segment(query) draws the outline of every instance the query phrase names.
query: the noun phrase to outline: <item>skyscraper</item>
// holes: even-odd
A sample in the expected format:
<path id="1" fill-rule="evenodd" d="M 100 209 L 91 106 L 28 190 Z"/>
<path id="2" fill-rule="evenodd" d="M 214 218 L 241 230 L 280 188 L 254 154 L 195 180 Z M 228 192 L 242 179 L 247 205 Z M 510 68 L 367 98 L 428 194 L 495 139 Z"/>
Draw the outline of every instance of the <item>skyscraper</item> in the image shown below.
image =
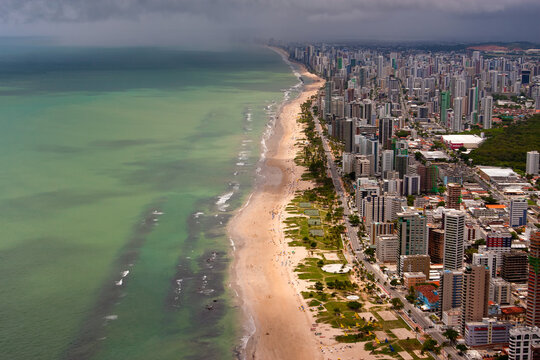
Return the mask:
<path id="1" fill-rule="evenodd" d="M 391 171 L 393 170 L 394 160 L 394 151 L 392 150 L 384 150 L 383 152 L 382 150 L 381 163 L 381 172 L 384 178 L 385 177 L 387 176 L 385 175 L 387 171 Z"/>
<path id="2" fill-rule="evenodd" d="M 464 333 L 466 322 L 477 322 L 482 320 L 482 318 L 487 317 L 488 311 L 490 272 L 486 267 L 478 265 L 473 265 L 466 268 L 463 274 L 462 310 L 460 327 L 463 335 Z"/>
<path id="3" fill-rule="evenodd" d="M 436 193 L 438 190 L 437 182 L 438 176 L 439 171 L 437 166 L 433 164 L 429 164 L 424 165 L 420 163 L 417 168 L 417 172 L 420 177 L 421 191 L 427 193 Z"/>
<path id="4" fill-rule="evenodd" d="M 423 255 L 428 253 L 427 243 L 428 238 L 427 229 L 427 222 L 424 216 L 414 212 L 397 213 L 398 219 L 397 230 L 399 241 L 399 255 L 414 255 L 419 254 Z"/>
<path id="5" fill-rule="evenodd" d="M 539 165 L 540 155 L 538 151 L 529 151 L 528 153 L 527 151 L 526 166 L 526 173 L 528 174 L 537 175 L 539 171 Z"/>
<path id="6" fill-rule="evenodd" d="M 384 57 L 381 55 L 379 55 L 377 59 L 377 77 L 381 78 L 384 77 L 383 71 L 384 69 Z"/>
<path id="7" fill-rule="evenodd" d="M 510 205 L 510 226 L 515 227 L 522 226 L 527 224 L 527 212 L 528 204 L 527 199 L 524 198 L 520 199 L 512 199 Z"/>
<path id="8" fill-rule="evenodd" d="M 526 317 L 526 324 L 529 326 L 535 326 L 540 327 L 540 232 L 537 232 L 531 236 L 529 250 L 529 264 L 528 268 L 529 270 Z"/>
<path id="9" fill-rule="evenodd" d="M 399 174 L 399 178 L 403 180 L 404 176 L 408 173 L 408 166 L 409 156 L 406 154 L 400 154 L 396 156 L 395 168 L 396 170 Z"/>
<path id="10" fill-rule="evenodd" d="M 460 210 L 461 200 L 461 185 L 456 183 L 449 183 L 447 186 L 447 192 L 446 203 L 445 207 L 449 209 L 451 209 Z"/>
<path id="11" fill-rule="evenodd" d="M 451 130 L 455 132 L 461 132 L 463 129 L 463 98 L 461 97 L 457 97 L 455 98 L 454 99 L 454 108 L 453 106 L 454 114 L 454 118 L 452 123 Z"/>
<path id="12" fill-rule="evenodd" d="M 447 111 L 450 107 L 450 93 L 447 91 L 443 91 L 441 92 L 441 96 L 440 105 L 441 103 L 440 116 L 441 124 L 446 127 L 447 121 Z"/>
<path id="13" fill-rule="evenodd" d="M 379 120 L 379 141 L 384 149 L 388 149 L 389 147 L 388 140 L 392 137 L 393 133 L 393 119 L 391 118 L 384 118 Z"/>
<path id="14" fill-rule="evenodd" d="M 334 86 L 333 81 L 327 81 L 325 85 L 325 106 L 324 110 L 325 112 L 323 115 L 325 116 L 331 112 L 331 103 L 333 88 Z"/>
<path id="15" fill-rule="evenodd" d="M 486 129 L 491 129 L 492 125 L 492 116 L 493 98 L 490 96 L 488 96 L 484 98 L 483 107 L 483 128 Z"/>
<path id="16" fill-rule="evenodd" d="M 461 269 L 463 265 L 464 245 L 465 212 L 454 210 L 449 210 L 444 213 L 444 249 L 443 268 L 446 270 L 457 270 Z"/>

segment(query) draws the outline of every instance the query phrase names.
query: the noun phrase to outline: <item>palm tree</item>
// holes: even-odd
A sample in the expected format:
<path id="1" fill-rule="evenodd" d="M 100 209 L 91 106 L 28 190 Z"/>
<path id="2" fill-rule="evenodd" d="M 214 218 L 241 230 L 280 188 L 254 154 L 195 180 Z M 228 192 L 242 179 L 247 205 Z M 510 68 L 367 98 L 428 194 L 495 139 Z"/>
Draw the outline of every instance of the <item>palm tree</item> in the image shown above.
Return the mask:
<path id="1" fill-rule="evenodd" d="M 451 328 L 449 328 L 441 335 L 445 336 L 452 344 L 454 344 L 458 336 L 459 335 L 457 331 Z"/>

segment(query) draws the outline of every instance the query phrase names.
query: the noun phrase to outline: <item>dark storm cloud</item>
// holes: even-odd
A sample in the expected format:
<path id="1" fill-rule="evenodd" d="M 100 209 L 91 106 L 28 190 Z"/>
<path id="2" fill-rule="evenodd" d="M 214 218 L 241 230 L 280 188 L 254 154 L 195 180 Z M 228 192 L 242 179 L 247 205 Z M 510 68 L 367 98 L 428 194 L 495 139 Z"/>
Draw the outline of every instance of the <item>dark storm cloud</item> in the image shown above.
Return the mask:
<path id="1" fill-rule="evenodd" d="M 320 39 L 325 40 L 349 38 L 398 39 L 449 39 L 453 37 L 463 39 L 490 38 L 494 40 L 524 39 L 531 40 L 540 40 L 540 25 L 537 19 L 540 14 L 540 2 L 536 0 L 0 0 L 0 19 L 4 20 L 0 28 L 5 33 L 16 34 L 18 30 L 27 33 L 33 29 L 47 34 L 60 35 L 73 40 L 79 37 L 97 41 L 109 33 L 108 41 L 117 37 L 121 43 L 133 40 L 150 41 L 169 32 L 176 33 L 176 37 L 170 35 L 170 40 L 200 39 L 211 38 L 218 35 L 221 40 L 228 36 L 272 36 L 287 39 Z"/>

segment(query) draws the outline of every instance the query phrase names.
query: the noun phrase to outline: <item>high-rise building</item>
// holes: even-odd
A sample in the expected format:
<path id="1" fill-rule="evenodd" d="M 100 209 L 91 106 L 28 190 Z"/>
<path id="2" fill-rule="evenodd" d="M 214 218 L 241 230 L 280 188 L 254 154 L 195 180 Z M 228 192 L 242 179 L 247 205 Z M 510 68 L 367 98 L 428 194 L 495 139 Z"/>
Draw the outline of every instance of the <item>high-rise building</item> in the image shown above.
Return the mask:
<path id="1" fill-rule="evenodd" d="M 427 222 L 425 216 L 419 214 L 414 212 L 406 212 L 404 213 L 398 213 L 397 231 L 399 240 L 399 255 L 406 255 L 427 254 L 428 251 L 427 246 Z"/>
<path id="2" fill-rule="evenodd" d="M 331 109 L 332 95 L 334 85 L 333 81 L 327 81 L 325 85 L 325 106 L 324 110 L 325 112 L 324 116 L 331 113 Z"/>
<path id="3" fill-rule="evenodd" d="M 494 302 L 500 305 L 509 305 L 511 302 L 511 284 L 503 279 L 499 278 L 491 278 L 490 283 L 490 293 L 489 300 Z"/>
<path id="4" fill-rule="evenodd" d="M 520 199 L 512 199 L 510 205 L 510 209 L 509 213 L 510 217 L 510 227 L 517 227 L 522 226 L 527 224 L 527 214 L 528 204 L 527 199 L 524 198 Z"/>
<path id="5" fill-rule="evenodd" d="M 392 150 L 384 150 L 383 152 L 382 150 L 381 163 L 381 171 L 382 175 L 386 178 L 386 175 L 388 171 L 392 171 L 393 170 L 394 160 L 394 151 Z"/>
<path id="6" fill-rule="evenodd" d="M 464 245 L 465 213 L 457 210 L 450 210 L 444 212 L 444 251 L 443 268 L 446 270 L 457 270 L 461 269 L 463 265 Z"/>
<path id="7" fill-rule="evenodd" d="M 540 155 L 538 151 L 529 151 L 528 153 L 527 151 L 526 166 L 526 173 L 528 174 L 537 175 L 539 172 L 539 167 Z"/>
<path id="8" fill-rule="evenodd" d="M 450 93 L 447 91 L 442 91 L 440 95 L 441 99 L 440 100 L 440 116 L 441 124 L 446 127 L 447 121 L 447 111 L 450 107 Z"/>
<path id="9" fill-rule="evenodd" d="M 376 255 L 379 262 L 384 263 L 397 263 L 398 255 L 398 240 L 396 236 L 390 235 L 381 236 L 377 237 L 376 244 Z"/>
<path id="10" fill-rule="evenodd" d="M 398 171 L 400 180 L 401 179 L 405 178 L 404 177 L 408 172 L 408 166 L 409 156 L 406 154 L 400 154 L 396 156 L 395 161 L 395 167 L 396 171 Z"/>
<path id="11" fill-rule="evenodd" d="M 536 327 L 522 326 L 521 326 L 510 329 L 509 344 L 509 360 L 534 360 L 538 359 L 534 355 L 540 344 L 540 328 Z"/>
<path id="12" fill-rule="evenodd" d="M 461 307 L 462 296 L 463 286 L 463 271 L 455 271 L 445 270 L 441 272 L 440 283 L 440 288 L 439 286 L 440 293 L 441 315 L 443 311 L 445 311 Z"/>
<path id="13" fill-rule="evenodd" d="M 502 256 L 503 254 L 511 251 L 512 239 L 512 235 L 507 231 L 493 231 L 495 232 L 488 233 L 486 237 L 486 250 L 491 251 L 497 253 L 497 261 L 499 267 L 502 263 Z"/>
<path id="14" fill-rule="evenodd" d="M 412 195 L 416 195 L 420 194 L 420 176 L 418 175 L 405 175 L 403 179 L 403 195 L 405 196 Z"/>
<path id="15" fill-rule="evenodd" d="M 377 77 L 381 78 L 384 77 L 384 57 L 381 55 L 379 55 L 377 59 Z"/>
<path id="16" fill-rule="evenodd" d="M 420 176 L 421 192 L 428 193 L 436 193 L 438 190 L 437 181 L 439 172 L 437 166 L 429 163 L 425 165 L 421 164 L 418 165 L 417 170 L 418 175 Z"/>
<path id="17" fill-rule="evenodd" d="M 475 124 L 477 123 L 478 101 L 478 89 L 477 87 L 473 87 L 469 89 L 468 94 L 468 113 L 473 123 Z"/>
<path id="18" fill-rule="evenodd" d="M 527 268 L 528 260 L 527 253 L 519 251 L 510 251 L 502 255 L 502 259 L 501 270 L 500 274 L 503 279 L 509 282 L 516 283 L 523 283 L 527 282 L 528 276 L 528 266 Z"/>
<path id="19" fill-rule="evenodd" d="M 461 97 L 455 97 L 454 100 L 453 108 L 454 112 L 454 118 L 452 123 L 451 130 L 454 132 L 459 132 L 463 131 L 463 98 Z"/>
<path id="20" fill-rule="evenodd" d="M 427 279 L 429 279 L 430 273 L 430 260 L 429 255 L 402 255 L 399 257 L 398 272 L 402 277 L 405 272 L 420 272 L 424 273 Z"/>
<path id="21" fill-rule="evenodd" d="M 526 320 L 526 325 L 540 327 L 540 232 L 537 232 L 531 236 L 529 249 L 528 284 Z"/>
<path id="22" fill-rule="evenodd" d="M 473 254 L 472 264 L 477 265 L 481 265 L 489 268 L 492 278 L 497 277 L 497 270 L 499 266 L 497 260 L 497 253 L 492 251 L 484 251 L 482 252 Z"/>
<path id="23" fill-rule="evenodd" d="M 353 119 L 347 119 L 342 122 L 343 139 L 344 143 L 344 151 L 347 152 L 353 152 L 354 144 L 354 126 L 355 124 Z"/>
<path id="24" fill-rule="evenodd" d="M 489 288 L 490 276 L 489 269 L 483 266 L 472 265 L 467 267 L 463 273 L 462 309 L 461 321 L 460 323 L 462 334 L 464 334 L 465 328 L 465 324 L 468 322 L 478 322 L 488 315 Z"/>
<path id="25" fill-rule="evenodd" d="M 392 137 L 393 133 L 393 119 L 391 118 L 384 118 L 379 120 L 379 141 L 383 148 L 384 149 L 388 149 L 389 147 L 389 139 Z"/>
<path id="26" fill-rule="evenodd" d="M 430 255 L 431 261 L 435 264 L 439 264 L 443 263 L 444 255 L 444 230 L 436 228 L 428 227 L 428 239 L 429 237 L 428 246 L 428 254 Z"/>
<path id="27" fill-rule="evenodd" d="M 449 183 L 447 186 L 447 194 L 445 207 L 449 209 L 451 209 L 460 210 L 461 206 L 461 185 L 456 183 Z"/>
<path id="28" fill-rule="evenodd" d="M 486 129 L 491 129 L 492 125 L 492 120 L 493 102 L 493 98 L 490 96 L 488 96 L 484 98 L 483 107 L 483 128 Z"/>

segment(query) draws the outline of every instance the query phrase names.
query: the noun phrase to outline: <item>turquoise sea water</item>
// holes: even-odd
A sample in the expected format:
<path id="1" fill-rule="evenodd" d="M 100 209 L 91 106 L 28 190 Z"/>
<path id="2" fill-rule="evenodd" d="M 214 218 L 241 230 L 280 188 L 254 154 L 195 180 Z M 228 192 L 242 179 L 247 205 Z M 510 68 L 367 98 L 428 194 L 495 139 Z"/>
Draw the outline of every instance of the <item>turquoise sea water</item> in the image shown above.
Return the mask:
<path id="1" fill-rule="evenodd" d="M 249 190 L 259 157 L 260 140 L 271 113 L 284 98 L 284 91 L 298 82 L 280 56 L 265 48 L 244 48 L 226 52 L 189 52 L 169 49 L 143 48 L 112 49 L 34 46 L 6 46 L 0 57 L 0 354 L 7 359 L 232 359 L 241 331 L 232 291 L 227 284 L 230 245 L 224 227 L 232 209 L 238 207 Z"/>

